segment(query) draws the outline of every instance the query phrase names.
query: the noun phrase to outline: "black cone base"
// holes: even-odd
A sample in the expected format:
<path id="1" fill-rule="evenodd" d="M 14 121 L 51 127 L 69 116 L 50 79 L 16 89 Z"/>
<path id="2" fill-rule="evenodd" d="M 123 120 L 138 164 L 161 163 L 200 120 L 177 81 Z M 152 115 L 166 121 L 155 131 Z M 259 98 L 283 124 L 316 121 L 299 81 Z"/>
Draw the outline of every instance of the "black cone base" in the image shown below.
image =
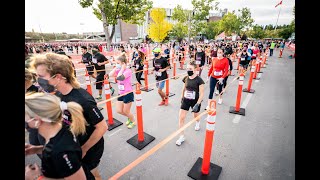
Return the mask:
<path id="1" fill-rule="evenodd" d="M 207 175 L 203 175 L 201 171 L 202 165 L 202 161 L 203 159 L 199 157 L 187 175 L 193 179 L 198 180 L 218 180 L 218 178 L 223 168 L 215 164 L 211 163 L 210 164 L 210 169 L 208 174 Z"/>
<path id="2" fill-rule="evenodd" d="M 113 119 L 113 123 L 114 124 L 110 125 L 107 119 L 108 129 L 110 131 L 114 129 L 119 126 L 121 126 L 123 123 L 119 121 L 114 118 Z"/>
<path id="3" fill-rule="evenodd" d="M 244 108 L 240 108 L 238 112 L 236 110 L 235 112 L 235 107 L 234 106 L 230 106 L 229 113 L 237 114 L 245 116 L 245 109 Z"/>
<path id="4" fill-rule="evenodd" d="M 144 141 L 140 142 L 138 140 L 138 134 L 137 134 L 128 140 L 127 139 L 127 143 L 128 143 L 140 150 L 142 149 L 154 140 L 155 140 L 155 137 L 152 136 L 144 132 Z"/>

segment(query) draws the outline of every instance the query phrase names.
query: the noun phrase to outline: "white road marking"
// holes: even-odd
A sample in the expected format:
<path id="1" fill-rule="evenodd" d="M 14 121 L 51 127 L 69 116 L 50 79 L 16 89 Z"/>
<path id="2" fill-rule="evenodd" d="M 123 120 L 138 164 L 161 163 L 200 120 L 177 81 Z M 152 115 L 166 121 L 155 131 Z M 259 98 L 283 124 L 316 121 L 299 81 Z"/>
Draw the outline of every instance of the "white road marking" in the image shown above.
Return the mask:
<path id="1" fill-rule="evenodd" d="M 248 104 L 252 96 L 252 94 L 248 94 L 246 97 L 246 98 L 240 107 L 242 108 L 246 108 L 246 107 Z M 243 115 L 236 115 L 232 121 L 234 123 L 239 123 L 242 116 Z"/>
<path id="2" fill-rule="evenodd" d="M 121 130 L 123 129 L 118 129 L 118 130 L 108 136 L 111 137 L 112 136 Z"/>

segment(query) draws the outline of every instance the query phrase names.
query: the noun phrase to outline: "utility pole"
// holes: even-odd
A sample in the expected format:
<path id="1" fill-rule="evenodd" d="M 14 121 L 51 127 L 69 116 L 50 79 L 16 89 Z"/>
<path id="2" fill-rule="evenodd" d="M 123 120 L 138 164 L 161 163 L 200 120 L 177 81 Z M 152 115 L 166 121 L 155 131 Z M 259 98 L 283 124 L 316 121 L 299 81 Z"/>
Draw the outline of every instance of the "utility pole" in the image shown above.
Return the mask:
<path id="1" fill-rule="evenodd" d="M 282 4 L 281 2 L 280 7 L 277 19 L 275 27 L 275 31 L 276 31 L 279 17 L 281 10 L 283 2 L 283 0 L 282 0 Z"/>

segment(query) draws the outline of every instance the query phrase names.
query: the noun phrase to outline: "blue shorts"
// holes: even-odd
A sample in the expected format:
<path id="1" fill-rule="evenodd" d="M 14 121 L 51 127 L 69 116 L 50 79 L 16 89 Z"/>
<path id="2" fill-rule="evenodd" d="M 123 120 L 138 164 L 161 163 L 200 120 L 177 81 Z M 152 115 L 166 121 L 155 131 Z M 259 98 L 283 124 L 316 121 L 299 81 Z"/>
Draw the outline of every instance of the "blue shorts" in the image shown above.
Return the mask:
<path id="1" fill-rule="evenodd" d="M 119 101 L 123 101 L 123 103 L 128 104 L 126 103 L 134 102 L 134 96 L 133 92 L 130 93 L 124 96 L 119 97 L 117 100 Z"/>
<path id="2" fill-rule="evenodd" d="M 165 81 L 160 81 L 162 82 L 157 82 L 156 85 L 156 87 L 162 90 L 163 89 L 165 85 Z"/>

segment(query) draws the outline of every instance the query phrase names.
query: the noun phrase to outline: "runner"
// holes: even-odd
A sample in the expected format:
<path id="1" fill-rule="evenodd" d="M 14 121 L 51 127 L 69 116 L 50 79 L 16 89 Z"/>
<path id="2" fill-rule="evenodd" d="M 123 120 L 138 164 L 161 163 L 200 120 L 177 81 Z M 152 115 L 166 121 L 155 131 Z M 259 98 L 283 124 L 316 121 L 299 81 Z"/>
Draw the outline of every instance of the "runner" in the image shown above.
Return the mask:
<path id="1" fill-rule="evenodd" d="M 210 102 L 212 99 L 216 84 L 218 83 L 219 94 L 218 104 L 222 104 L 222 93 L 221 95 L 222 89 L 223 81 L 226 76 L 227 76 L 229 67 L 229 63 L 227 58 L 223 57 L 224 52 L 223 50 L 219 48 L 217 52 L 217 58 L 213 58 L 212 61 L 212 63 L 208 72 L 208 79 L 210 79 L 210 89 L 209 94 L 208 105 L 206 109 L 208 109 Z"/>
<path id="2" fill-rule="evenodd" d="M 195 64 L 197 65 L 196 74 L 201 77 L 201 73 L 205 64 L 205 52 L 203 50 L 202 46 L 200 45 L 197 46 L 197 51 L 195 55 Z"/>
<path id="3" fill-rule="evenodd" d="M 71 64 L 66 56 L 50 53 L 43 55 L 39 55 L 32 57 L 32 67 L 36 70 L 38 77 L 38 82 L 40 85 L 46 92 L 51 93 L 56 89 L 59 93 L 55 94 L 62 99 L 60 101 L 68 102 L 73 101 L 78 103 L 82 106 L 84 116 L 88 124 L 86 127 L 86 133 L 77 137 L 81 146 L 83 159 L 82 162 L 93 174 L 97 180 L 101 180 L 98 168 L 99 163 L 104 151 L 104 140 L 103 136 L 108 128 L 107 124 L 103 116 L 97 106 L 97 104 L 93 97 L 84 89 L 80 88 L 80 84 L 73 75 L 73 70 Z M 68 111 L 64 111 L 64 116 L 63 125 L 67 127 L 72 123 L 72 117 Z"/>
<path id="4" fill-rule="evenodd" d="M 270 47 L 270 56 L 274 55 L 273 54 L 273 51 L 276 44 L 274 41 L 272 41 Z"/>
<path id="5" fill-rule="evenodd" d="M 153 65 L 154 69 L 150 72 L 152 73 L 156 70 L 155 74 L 156 82 L 157 80 L 156 87 L 158 88 L 158 92 L 162 100 L 159 104 L 159 106 L 165 105 L 166 106 L 168 105 L 166 101 L 167 97 L 168 98 L 163 91 L 162 91 L 165 85 L 165 81 L 164 80 L 168 78 L 168 76 L 166 70 L 170 68 L 170 67 L 167 62 L 167 61 L 164 57 L 160 56 L 161 49 L 159 48 L 155 48 L 153 51 L 155 57 L 153 60 Z M 160 81 L 162 82 L 159 82 Z"/>
<path id="6" fill-rule="evenodd" d="M 134 127 L 135 125 L 135 120 L 134 116 L 130 111 L 132 104 L 132 102 L 134 102 L 134 93 L 129 91 L 133 91 L 131 83 L 132 72 L 130 68 L 127 68 L 127 61 L 126 57 L 122 55 L 117 58 L 116 62 L 116 66 L 109 74 L 110 77 L 116 77 L 118 84 L 119 91 L 119 95 L 126 94 L 127 95 L 122 96 L 117 99 L 118 100 L 116 106 L 117 113 L 118 113 L 127 117 L 128 119 L 126 122 L 127 127 L 130 129 Z M 131 92 L 128 94 L 125 93 Z"/>
<path id="7" fill-rule="evenodd" d="M 251 61 L 252 63 L 251 58 L 251 54 L 248 52 L 247 51 L 245 47 L 238 55 L 240 58 L 240 62 L 239 66 L 238 75 L 239 75 L 245 71 L 247 70 L 248 66 L 250 63 Z"/>
<path id="8" fill-rule="evenodd" d="M 285 46 L 284 40 L 282 40 L 280 44 L 280 51 L 279 58 L 282 58 L 283 51 Z"/>
<path id="9" fill-rule="evenodd" d="M 136 77 L 136 78 L 139 84 L 142 86 L 141 80 L 143 80 L 145 79 L 141 77 L 143 73 L 144 63 L 145 55 L 142 51 L 138 51 L 138 56 L 139 57 L 135 58 L 133 68 L 134 66 L 134 70 Z M 139 71 L 141 72 L 136 72 Z"/>
<path id="10" fill-rule="evenodd" d="M 102 100 L 102 86 L 104 78 L 105 73 L 106 75 L 105 68 L 105 64 L 109 63 L 109 61 L 103 54 L 99 53 L 99 47 L 97 46 L 93 46 L 92 50 L 93 54 L 92 58 L 92 62 L 94 65 L 97 72 L 96 81 L 96 88 L 99 92 L 99 95 L 94 99 L 101 100 Z M 110 90 L 113 91 L 114 91 L 112 87 L 110 85 Z M 113 92 L 112 93 L 113 95 Z"/>
<path id="11" fill-rule="evenodd" d="M 31 164 L 26 166 L 25 175 L 26 179 L 30 180 L 35 179 L 35 180 L 51 178 L 60 179 L 66 178 L 71 180 L 88 179 L 94 180 L 94 177 L 86 167 L 82 165 L 81 161 L 82 157 L 82 150 L 75 136 L 85 134 L 86 121 L 82 113 L 83 109 L 80 105 L 74 102 L 65 103 L 60 101 L 60 99 L 56 96 L 51 94 L 37 93 L 32 94 L 27 94 L 25 98 L 25 122 L 32 128 L 37 129 L 39 133 L 45 138 L 47 144 L 37 146 L 29 144 L 25 144 L 25 155 L 38 154 L 42 154 L 41 163 L 41 168 L 36 164 Z M 69 128 L 64 128 L 62 125 L 63 110 L 67 110 L 71 113 L 74 120 Z"/>
<path id="12" fill-rule="evenodd" d="M 180 128 L 184 125 L 184 121 L 186 117 L 187 112 L 189 111 L 190 107 L 192 108 L 193 116 L 195 119 L 199 114 L 199 112 L 201 107 L 201 103 L 203 99 L 204 93 L 204 84 L 205 84 L 201 77 L 197 76 L 196 72 L 195 70 L 197 66 L 194 61 L 190 61 L 187 66 L 187 71 L 188 75 L 184 77 L 182 81 L 185 83 L 183 88 L 182 89 L 181 105 L 179 115 L 179 128 Z M 176 142 L 176 145 L 180 146 L 185 140 L 184 133 L 184 131 L 182 131 L 179 138 Z M 196 121 L 195 129 L 197 132 L 200 128 L 200 119 Z"/>
<path id="13" fill-rule="evenodd" d="M 96 79 L 96 76 L 94 74 L 94 66 L 92 62 L 92 55 L 87 51 L 87 47 L 85 46 L 81 46 L 82 58 L 81 63 L 84 63 L 86 67 L 86 69 L 88 73 L 92 78 Z"/>

